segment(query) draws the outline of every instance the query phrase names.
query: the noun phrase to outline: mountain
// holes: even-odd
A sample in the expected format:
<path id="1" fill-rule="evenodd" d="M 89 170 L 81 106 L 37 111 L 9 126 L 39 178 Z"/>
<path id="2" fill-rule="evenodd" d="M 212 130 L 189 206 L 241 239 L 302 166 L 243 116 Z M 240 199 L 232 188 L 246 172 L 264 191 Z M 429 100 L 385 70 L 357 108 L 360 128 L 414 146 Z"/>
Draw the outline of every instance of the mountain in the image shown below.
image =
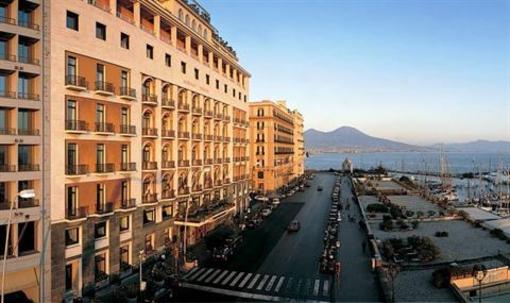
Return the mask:
<path id="1" fill-rule="evenodd" d="M 304 132 L 305 148 L 308 150 L 335 151 L 342 150 L 361 150 L 366 151 L 370 150 L 389 151 L 423 151 L 429 149 L 425 147 L 411 145 L 386 139 L 374 137 L 366 134 L 352 127 L 344 126 L 329 132 L 324 132 L 313 129 L 310 129 Z"/>
<path id="2" fill-rule="evenodd" d="M 503 153 L 507 154 L 510 153 L 510 141 L 495 141 L 481 140 L 472 141 L 463 143 L 456 143 L 444 144 L 443 147 L 445 151 L 470 152 L 482 152 Z M 432 148 L 439 149 L 441 146 L 441 144 L 436 144 L 432 146 Z"/>

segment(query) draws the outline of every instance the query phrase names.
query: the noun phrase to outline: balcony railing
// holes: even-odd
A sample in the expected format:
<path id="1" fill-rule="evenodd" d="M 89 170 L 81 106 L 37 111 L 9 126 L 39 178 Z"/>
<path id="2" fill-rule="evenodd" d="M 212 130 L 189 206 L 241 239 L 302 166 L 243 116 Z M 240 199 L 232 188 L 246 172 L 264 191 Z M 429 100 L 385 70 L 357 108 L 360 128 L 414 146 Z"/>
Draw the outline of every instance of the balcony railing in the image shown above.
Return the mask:
<path id="1" fill-rule="evenodd" d="M 216 158 L 215 161 L 216 164 L 222 164 L 222 159 L 220 158 Z"/>
<path id="2" fill-rule="evenodd" d="M 229 143 L 231 139 L 230 137 L 226 136 L 225 137 L 224 135 L 223 140 L 225 143 Z"/>
<path id="3" fill-rule="evenodd" d="M 1 128 L 0 131 L 0 135 L 16 135 L 16 129 L 12 128 Z"/>
<path id="4" fill-rule="evenodd" d="M 11 206 L 12 202 L 10 201 L 2 200 L 4 201 L 0 201 L 0 210 L 9 210 Z"/>
<path id="5" fill-rule="evenodd" d="M 120 87 L 119 90 L 119 95 L 122 97 L 127 97 L 131 99 L 136 99 L 136 89 L 128 87 Z"/>
<path id="6" fill-rule="evenodd" d="M 189 167 L 190 165 L 190 161 L 188 160 L 178 160 L 178 166 L 181 167 Z"/>
<path id="7" fill-rule="evenodd" d="M 66 120 L 65 122 L 65 126 L 66 130 L 77 131 L 81 131 L 85 132 L 88 131 L 88 124 L 86 121 L 80 120 Z"/>
<path id="8" fill-rule="evenodd" d="M 202 191 L 202 185 L 198 184 L 197 184 L 193 186 L 192 187 L 192 192 L 198 192 Z"/>
<path id="9" fill-rule="evenodd" d="M 203 109 L 194 107 L 193 109 L 192 107 L 192 113 L 195 115 L 200 115 L 202 114 L 202 110 Z"/>
<path id="10" fill-rule="evenodd" d="M 84 206 L 83 207 L 79 207 L 71 208 L 66 209 L 66 219 L 71 220 L 75 220 L 79 219 L 86 218 L 88 214 L 88 207 Z"/>
<path id="11" fill-rule="evenodd" d="M 0 53 L 0 60 L 5 60 L 13 62 L 16 62 L 16 56 L 14 55 L 9 54 L 4 52 L 5 53 Z"/>
<path id="12" fill-rule="evenodd" d="M 142 169 L 145 170 L 156 170 L 157 168 L 157 162 L 155 161 L 143 161 L 142 164 Z"/>
<path id="13" fill-rule="evenodd" d="M 4 23 L 14 25 L 16 24 L 16 20 L 13 18 L 6 17 L 4 16 L 0 16 L 0 23 Z"/>
<path id="14" fill-rule="evenodd" d="M 19 56 L 18 60 L 19 60 L 20 63 L 32 64 L 33 65 L 38 65 L 40 64 L 40 60 L 37 58 L 36 58 L 29 56 Z"/>
<path id="15" fill-rule="evenodd" d="M 222 180 L 215 180 L 214 182 L 215 186 L 221 186 L 222 184 Z"/>
<path id="16" fill-rule="evenodd" d="M 162 132 L 162 137 L 173 138 L 175 138 L 175 130 L 163 129 Z"/>
<path id="17" fill-rule="evenodd" d="M 192 133 L 192 138 L 195 140 L 201 140 L 202 138 L 202 134 L 196 133 Z"/>
<path id="18" fill-rule="evenodd" d="M 162 167 L 163 169 L 167 169 L 171 168 L 169 169 L 175 168 L 175 161 L 171 160 L 167 160 L 169 161 L 163 161 L 162 163 Z"/>
<path id="19" fill-rule="evenodd" d="M 28 208 L 35 207 L 39 206 L 39 200 L 37 199 L 32 198 L 30 199 L 26 199 L 20 198 L 18 202 L 18 208 Z"/>
<path id="20" fill-rule="evenodd" d="M 32 29 L 38 31 L 40 30 L 40 28 L 39 24 L 35 23 L 31 21 L 24 21 L 18 20 L 18 26 L 19 26 Z"/>
<path id="21" fill-rule="evenodd" d="M 190 133 L 188 132 L 178 132 L 178 138 L 181 139 L 189 139 L 190 137 Z"/>
<path id="22" fill-rule="evenodd" d="M 67 165 L 66 168 L 66 174 L 69 175 L 82 175 L 87 174 L 89 173 L 89 169 L 88 165 L 84 164 L 80 164 L 78 165 Z"/>
<path id="23" fill-rule="evenodd" d="M 124 162 L 126 163 L 121 163 L 120 168 L 121 171 L 136 171 L 136 162 Z"/>
<path id="24" fill-rule="evenodd" d="M 153 105 L 156 105 L 158 100 L 158 96 L 154 94 L 143 94 L 142 97 L 142 102 L 145 103 Z"/>
<path id="25" fill-rule="evenodd" d="M 231 161 L 230 157 L 226 157 L 225 159 L 224 157 L 224 163 L 226 163 L 227 164 L 231 162 Z"/>
<path id="26" fill-rule="evenodd" d="M 223 118 L 223 114 L 219 113 L 216 113 L 215 115 L 215 119 L 220 120 L 224 119 Z"/>
<path id="27" fill-rule="evenodd" d="M 96 122 L 95 125 L 95 132 L 102 133 L 114 133 L 114 125 L 111 123 L 100 122 Z"/>
<path id="28" fill-rule="evenodd" d="M 158 134 L 158 129 L 156 128 L 142 128 L 142 135 L 145 136 L 152 136 L 156 137 Z"/>
<path id="29" fill-rule="evenodd" d="M 215 138 L 214 137 L 213 135 L 206 134 L 205 136 L 205 140 L 207 141 L 211 141 Z"/>
<path id="30" fill-rule="evenodd" d="M 39 94 L 32 93 L 28 92 L 18 92 L 18 99 L 21 99 L 35 101 L 39 101 L 40 99 Z"/>
<path id="31" fill-rule="evenodd" d="M 126 125 L 122 124 L 124 125 L 120 125 L 120 134 L 136 135 L 136 126 L 134 125 Z"/>
<path id="32" fill-rule="evenodd" d="M 39 171 L 39 164 L 18 164 L 18 171 L 24 171 L 22 172 L 31 171 Z"/>
<path id="33" fill-rule="evenodd" d="M 175 191 L 172 189 L 168 189 L 170 190 L 164 190 L 162 193 L 162 199 L 171 199 L 175 198 Z"/>
<path id="34" fill-rule="evenodd" d="M 14 165 L 0 164 L 0 172 L 15 172 L 16 170 L 16 166 Z"/>
<path id="35" fill-rule="evenodd" d="M 149 203 L 154 203 L 158 202 L 157 194 L 155 193 L 151 193 L 153 194 L 144 194 L 142 198 L 142 203 L 146 204 Z"/>
<path id="36" fill-rule="evenodd" d="M 8 98 L 15 99 L 16 97 L 16 92 L 10 91 L 2 91 L 4 90 L 0 91 L 0 97 L 3 98 Z"/>
<path id="37" fill-rule="evenodd" d="M 95 90 L 98 91 L 105 92 L 111 94 L 115 94 L 115 88 L 112 83 L 101 81 L 96 81 L 95 84 Z"/>
<path id="38" fill-rule="evenodd" d="M 132 198 L 130 199 L 122 200 L 120 203 L 120 208 L 123 209 L 128 209 L 136 207 L 136 199 Z"/>
<path id="39" fill-rule="evenodd" d="M 227 115 L 224 115 L 223 117 L 223 121 L 226 122 L 230 122 L 231 121 L 231 117 Z"/>
<path id="40" fill-rule="evenodd" d="M 230 178 L 224 178 L 223 180 L 223 184 L 230 184 Z"/>
<path id="41" fill-rule="evenodd" d="M 163 96 L 162 99 L 162 107 L 169 108 L 175 108 L 175 101 L 174 101 L 168 97 L 167 96 Z"/>
<path id="42" fill-rule="evenodd" d="M 207 159 L 205 161 L 206 166 L 207 165 L 212 165 L 214 162 L 215 161 L 211 158 Z"/>
<path id="43" fill-rule="evenodd" d="M 85 77 L 74 75 L 66 75 L 66 79 L 65 84 L 69 86 L 72 86 L 80 88 L 87 89 L 88 87 L 88 83 L 85 78 Z"/>
<path id="44" fill-rule="evenodd" d="M 178 195 L 186 195 L 190 193 L 190 191 L 188 187 L 182 187 L 178 189 Z"/>
<path id="45" fill-rule="evenodd" d="M 188 221 L 193 222 L 202 222 L 213 216 L 214 216 L 235 206 L 236 205 L 225 200 L 219 200 L 217 201 L 213 201 L 207 204 L 193 210 L 189 212 L 188 217 Z M 179 212 L 177 220 L 182 221 L 185 215 L 181 212 Z"/>
<path id="46" fill-rule="evenodd" d="M 204 116 L 207 118 L 212 118 L 213 116 L 213 111 L 207 110 L 204 112 Z"/>
<path id="47" fill-rule="evenodd" d="M 202 160 L 200 159 L 193 159 L 192 161 L 192 165 L 195 166 L 201 166 L 202 164 Z"/>
<path id="48" fill-rule="evenodd" d="M 114 164 L 112 163 L 98 163 L 97 165 L 96 163 L 96 168 L 95 172 L 98 173 L 110 173 L 114 172 Z"/>
<path id="49" fill-rule="evenodd" d="M 114 204 L 111 202 L 106 202 L 108 203 L 96 204 L 96 214 L 103 214 L 112 213 L 114 210 Z"/>
<path id="50" fill-rule="evenodd" d="M 178 106 L 178 110 L 184 112 L 189 112 L 189 104 L 179 103 Z"/>
<path id="51" fill-rule="evenodd" d="M 23 136 L 39 136 L 40 134 L 40 133 L 39 129 L 18 129 L 17 134 Z"/>

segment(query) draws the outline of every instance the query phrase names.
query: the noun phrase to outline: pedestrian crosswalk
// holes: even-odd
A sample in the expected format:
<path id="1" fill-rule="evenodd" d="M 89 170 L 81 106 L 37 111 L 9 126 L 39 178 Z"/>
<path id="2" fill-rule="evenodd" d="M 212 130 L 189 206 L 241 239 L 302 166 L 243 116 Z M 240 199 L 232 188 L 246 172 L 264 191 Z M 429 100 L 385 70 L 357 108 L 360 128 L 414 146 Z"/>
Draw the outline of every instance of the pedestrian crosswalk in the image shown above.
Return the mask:
<path id="1" fill-rule="evenodd" d="M 186 275 L 185 279 L 188 283 L 210 287 L 267 295 L 286 298 L 304 298 L 312 300 L 328 300 L 330 295 L 330 278 L 319 277 L 290 277 L 267 273 L 253 273 L 214 268 L 195 268 Z"/>

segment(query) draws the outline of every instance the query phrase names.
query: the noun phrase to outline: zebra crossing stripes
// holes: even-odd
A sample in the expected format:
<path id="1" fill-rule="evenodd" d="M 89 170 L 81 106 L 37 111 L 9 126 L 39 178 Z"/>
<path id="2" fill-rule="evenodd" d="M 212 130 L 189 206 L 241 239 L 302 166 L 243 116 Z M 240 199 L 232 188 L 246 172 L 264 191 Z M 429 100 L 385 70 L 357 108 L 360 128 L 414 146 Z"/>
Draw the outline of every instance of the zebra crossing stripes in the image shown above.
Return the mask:
<path id="1" fill-rule="evenodd" d="M 275 288 L 275 292 L 278 293 L 281 287 L 282 286 L 285 279 L 285 277 L 280 277 L 280 278 Z"/>
<path id="2" fill-rule="evenodd" d="M 206 270 L 206 268 L 200 268 L 200 269 L 191 275 L 189 279 L 192 280 L 196 279 L 196 278 Z"/>
<path id="3" fill-rule="evenodd" d="M 203 281 L 206 283 L 207 283 L 211 282 L 214 277 L 222 271 L 219 269 L 217 269 Z"/>
<path id="4" fill-rule="evenodd" d="M 240 272 L 232 281 L 229 285 L 229 286 L 233 286 L 237 284 L 237 283 L 244 274 L 244 272 Z"/>
<path id="5" fill-rule="evenodd" d="M 244 286 L 248 281 L 252 275 L 252 273 L 248 273 L 245 277 L 241 282 L 239 285 L 239 288 L 243 288 Z"/>
<path id="6" fill-rule="evenodd" d="M 228 284 L 226 283 L 238 272 L 233 271 L 233 273 L 232 271 L 228 277 L 221 282 L 221 286 L 222 285 Z"/>
<path id="7" fill-rule="evenodd" d="M 192 269 L 185 275 L 186 278 L 190 276 L 194 273 L 200 268 L 196 267 Z"/>
<path id="8" fill-rule="evenodd" d="M 261 290 L 263 287 L 265 283 L 269 277 L 269 275 L 265 274 L 267 275 L 264 275 L 263 279 L 262 279 L 257 288 L 257 290 Z"/>
<path id="9" fill-rule="evenodd" d="M 329 294 L 329 281 L 327 280 L 325 280 L 323 286 L 323 294 L 324 296 L 328 296 Z"/>
<path id="10" fill-rule="evenodd" d="M 267 285 L 265 289 L 265 291 L 270 291 L 277 277 L 276 275 L 273 275 Z"/>
<path id="11" fill-rule="evenodd" d="M 206 271 L 200 276 L 196 279 L 196 281 L 200 281 L 202 280 L 214 270 L 215 269 L 211 268 Z"/>
<path id="12" fill-rule="evenodd" d="M 255 284 L 260 276 L 260 274 L 256 274 L 252 281 L 250 283 L 247 288 L 250 289 L 252 289 Z"/>
<path id="13" fill-rule="evenodd" d="M 320 284 L 320 280 L 318 279 L 316 279 L 314 285 L 313 295 L 315 296 L 319 296 L 318 295 Z"/>
<path id="14" fill-rule="evenodd" d="M 229 271 L 225 270 L 213 281 L 213 284 L 217 284 L 228 272 Z"/>

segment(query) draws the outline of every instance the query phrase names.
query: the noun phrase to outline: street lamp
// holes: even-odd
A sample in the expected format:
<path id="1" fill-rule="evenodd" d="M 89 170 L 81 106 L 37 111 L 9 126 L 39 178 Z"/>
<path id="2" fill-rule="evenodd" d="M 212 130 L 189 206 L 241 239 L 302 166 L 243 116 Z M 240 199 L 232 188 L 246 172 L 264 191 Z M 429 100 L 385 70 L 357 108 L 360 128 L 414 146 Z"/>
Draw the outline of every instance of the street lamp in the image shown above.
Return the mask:
<path id="1" fill-rule="evenodd" d="M 5 277 L 6 263 L 8 251 L 8 247 L 10 231 L 10 227 L 12 219 L 12 212 L 14 207 L 14 203 L 11 203 L 10 207 L 8 220 L 7 224 L 5 241 L 4 250 L 3 262 L 2 271 L 1 297 L 0 303 L 4 303 L 4 295 Z M 32 189 L 26 189 L 21 191 L 16 195 L 19 197 L 25 199 L 30 199 L 35 197 L 35 191 Z"/>
<path id="2" fill-rule="evenodd" d="M 473 266 L 472 276 L 478 281 L 479 289 L 479 294 L 478 292 L 479 298 L 479 303 L 481 303 L 482 293 L 482 282 L 484 278 L 485 278 L 487 274 L 487 270 L 485 266 L 482 264 L 477 264 Z"/>
<path id="3" fill-rule="evenodd" d="M 391 302 L 395 302 L 395 290 L 394 283 L 399 270 L 398 266 L 397 265 L 393 263 L 389 263 L 387 269 L 387 271 L 391 281 Z"/>

